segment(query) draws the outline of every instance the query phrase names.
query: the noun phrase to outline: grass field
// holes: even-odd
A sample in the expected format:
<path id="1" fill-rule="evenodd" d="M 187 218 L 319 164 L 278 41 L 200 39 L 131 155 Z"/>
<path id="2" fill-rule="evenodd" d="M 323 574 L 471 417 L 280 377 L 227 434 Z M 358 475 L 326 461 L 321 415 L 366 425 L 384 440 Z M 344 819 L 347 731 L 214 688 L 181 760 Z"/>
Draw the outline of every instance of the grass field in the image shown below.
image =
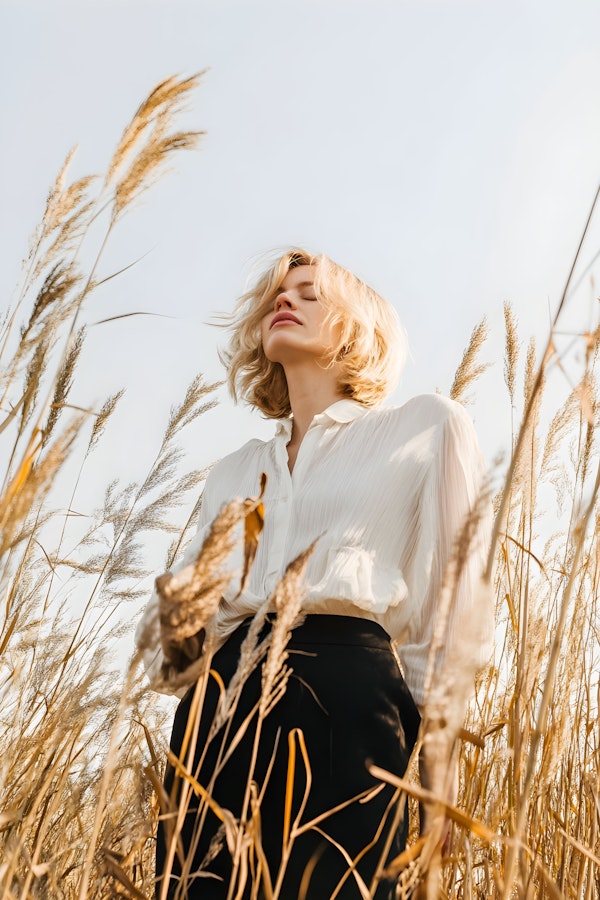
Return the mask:
<path id="1" fill-rule="evenodd" d="M 67 165 L 56 180 L 25 266 L 21 294 L 0 325 L 0 434 L 3 484 L 0 496 L 0 899 L 152 897 L 154 837 L 161 801 L 160 775 L 165 761 L 166 714 L 146 688 L 137 655 L 123 677 L 116 677 L 106 651 L 123 632 L 121 604 L 142 599 L 136 586 L 150 563 L 141 555 L 142 534 L 172 531 L 171 561 L 193 531 L 204 472 L 183 471 L 178 448 L 182 434 L 212 403 L 214 387 L 197 377 L 180 401 L 175 400 L 160 449 L 148 473 L 136 485 L 107 484 L 102 508 L 81 523 L 69 513 L 90 459 L 110 422 L 121 395 L 111 396 L 96 412 L 72 407 L 69 400 L 85 338 L 81 305 L 98 286 L 97 265 L 125 211 L 155 180 L 172 154 L 195 145 L 199 134 L 175 130 L 178 110 L 199 79 L 167 79 L 148 96 L 123 134 L 103 182 L 84 178 L 69 184 Z M 462 724 L 437 706 L 426 711 L 423 740 L 438 748 L 442 762 L 457 744 L 461 787 L 456 808 L 436 810 L 453 821 L 449 849 L 441 857 L 435 832 L 423 840 L 413 831 L 409 848 L 397 862 L 400 897 L 422 878 L 421 894 L 437 898 L 595 898 L 600 896 L 600 735 L 599 708 L 600 616 L 599 396 L 596 380 L 600 327 L 574 337 L 580 376 L 558 401 L 545 393 L 547 372 L 564 364 L 554 345 L 554 333 L 568 303 L 576 258 L 545 347 L 529 344 L 524 354 L 514 315 L 507 305 L 504 371 L 507 404 L 513 411 L 512 458 L 497 479 L 495 531 L 486 577 L 497 595 L 497 645 L 495 663 L 479 674 L 476 695 Z M 236 521 L 247 521 L 247 554 L 260 535 L 257 501 L 230 507 L 217 524 L 194 575 L 202 581 L 202 604 L 186 594 L 197 615 L 209 615 L 223 577 L 221 566 Z M 265 658 L 268 680 L 261 717 L 286 687 L 285 641 L 299 601 L 300 559 L 278 588 L 278 622 Z M 258 813 L 249 788 L 246 821 L 224 820 L 223 839 L 232 841 L 242 880 L 244 854 L 260 856 L 251 823 Z M 459 401 L 477 381 L 486 329 L 474 329 L 451 393 Z M 99 220 L 106 223 L 95 261 L 86 272 L 79 269 L 79 249 Z M 403 786 L 414 810 L 421 795 L 414 770 Z M 180 601 L 190 583 L 172 587 L 172 602 Z M 260 663 L 260 652 L 248 647 L 248 665 Z M 206 662 L 198 665 L 199 684 L 208 677 Z M 276 875 L 266 895 L 279 896 Z M 460 696 L 460 671 L 451 674 Z M 175 629 L 170 639 L 185 640 Z M 433 794 L 443 795 L 441 780 Z"/>

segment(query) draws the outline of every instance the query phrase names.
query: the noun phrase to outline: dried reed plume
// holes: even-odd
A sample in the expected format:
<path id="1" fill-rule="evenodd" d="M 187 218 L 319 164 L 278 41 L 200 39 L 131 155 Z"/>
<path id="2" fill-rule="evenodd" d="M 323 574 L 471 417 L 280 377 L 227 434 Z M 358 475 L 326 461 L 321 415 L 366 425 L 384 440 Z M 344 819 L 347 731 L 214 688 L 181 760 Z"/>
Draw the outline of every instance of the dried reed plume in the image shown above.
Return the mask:
<path id="1" fill-rule="evenodd" d="M 315 542 L 289 564 L 283 577 L 276 588 L 272 600 L 276 613 L 276 618 L 272 631 L 271 640 L 263 671 L 260 713 L 265 717 L 284 692 L 289 671 L 285 666 L 287 655 L 286 647 L 291 635 L 291 630 L 298 625 L 302 614 L 302 605 L 303 593 L 302 580 L 307 564 L 315 546 Z"/>
<path id="2" fill-rule="evenodd" d="M 468 402 L 467 389 L 490 367 L 489 363 L 479 364 L 477 360 L 481 349 L 487 338 L 489 330 L 485 316 L 480 323 L 474 328 L 460 364 L 455 374 L 449 395 L 452 399 L 464 404 Z"/>
<path id="3" fill-rule="evenodd" d="M 200 660 L 205 634 L 205 628 L 216 612 L 225 590 L 231 581 L 234 573 L 222 569 L 236 543 L 236 531 L 239 521 L 254 520 L 253 514 L 261 504 L 262 494 L 254 499 L 234 500 L 225 505 L 213 522 L 194 563 L 187 566 L 174 575 L 167 573 L 156 579 L 156 587 L 159 597 L 159 613 L 160 633 L 164 659 L 162 675 L 165 682 L 173 682 L 177 674 L 185 673 L 187 684 L 196 679 L 191 676 L 190 664 Z M 253 556 L 255 544 L 246 541 L 246 554 Z"/>
<path id="4" fill-rule="evenodd" d="M 518 338 L 518 331 L 517 324 L 511 304 L 506 302 L 503 307 L 504 311 L 505 331 L 505 349 L 504 378 L 511 402 L 511 409 L 515 402 L 517 371 L 520 345 Z"/>

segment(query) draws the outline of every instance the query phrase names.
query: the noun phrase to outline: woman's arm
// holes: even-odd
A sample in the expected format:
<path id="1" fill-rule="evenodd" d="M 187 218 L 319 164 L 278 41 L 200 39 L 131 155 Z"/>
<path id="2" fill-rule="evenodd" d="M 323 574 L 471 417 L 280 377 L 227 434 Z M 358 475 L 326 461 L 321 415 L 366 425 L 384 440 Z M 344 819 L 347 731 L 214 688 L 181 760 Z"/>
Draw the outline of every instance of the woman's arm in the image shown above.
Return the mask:
<path id="1" fill-rule="evenodd" d="M 398 649 L 410 687 L 426 721 L 425 736 L 420 761 L 422 784 L 449 802 L 456 800 L 457 771 L 452 750 L 456 735 L 462 724 L 466 704 L 473 692 L 475 672 L 490 659 L 493 636 L 493 598 L 491 588 L 482 582 L 491 530 L 491 505 L 486 487 L 486 468 L 470 417 L 459 404 L 439 398 L 445 413 L 437 438 L 430 470 L 424 484 L 420 505 L 419 532 L 413 563 L 413 611 L 407 644 Z"/>
<path id="2" fill-rule="evenodd" d="M 411 559 L 409 578 L 411 613 L 406 640 L 398 649 L 408 684 L 418 706 L 428 712 L 433 702 L 460 707 L 458 718 L 462 721 L 465 700 L 472 694 L 475 671 L 488 661 L 492 646 L 494 616 L 492 592 L 482 581 L 491 532 L 492 510 L 486 483 L 487 471 L 472 423 L 467 413 L 458 403 L 440 397 L 436 399 L 443 415 L 431 454 L 428 472 L 423 484 L 418 508 L 418 533 Z"/>

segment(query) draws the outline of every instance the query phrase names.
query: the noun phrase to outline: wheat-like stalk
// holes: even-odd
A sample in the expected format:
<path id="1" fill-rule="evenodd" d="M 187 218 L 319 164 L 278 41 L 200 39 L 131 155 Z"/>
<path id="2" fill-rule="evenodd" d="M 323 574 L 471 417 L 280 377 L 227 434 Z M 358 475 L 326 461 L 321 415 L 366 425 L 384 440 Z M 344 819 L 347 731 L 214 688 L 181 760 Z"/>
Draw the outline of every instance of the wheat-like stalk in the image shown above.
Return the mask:
<path id="1" fill-rule="evenodd" d="M 506 386 L 512 403 L 515 403 L 515 397 L 517 370 L 519 351 L 518 326 L 511 304 L 505 303 L 503 309 L 504 309 L 505 329 L 505 353 L 504 376 Z"/>
<path id="2" fill-rule="evenodd" d="M 478 358 L 480 351 L 488 336 L 489 330 L 486 317 L 484 317 L 480 323 L 474 328 L 462 359 L 456 371 L 449 395 L 454 400 L 464 403 L 468 402 L 467 390 L 489 367 L 491 363 L 479 363 Z"/>

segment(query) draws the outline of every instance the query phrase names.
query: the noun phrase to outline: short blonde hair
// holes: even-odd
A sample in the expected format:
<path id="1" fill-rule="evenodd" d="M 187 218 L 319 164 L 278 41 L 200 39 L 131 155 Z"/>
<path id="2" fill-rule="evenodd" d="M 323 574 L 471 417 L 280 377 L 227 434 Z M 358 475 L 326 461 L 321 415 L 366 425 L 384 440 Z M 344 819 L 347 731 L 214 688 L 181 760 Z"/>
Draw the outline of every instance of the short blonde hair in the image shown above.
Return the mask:
<path id="1" fill-rule="evenodd" d="M 254 286 L 240 298 L 232 314 L 226 318 L 232 334 L 228 346 L 220 355 L 228 371 L 228 385 L 234 400 L 242 399 L 256 407 L 268 418 L 288 417 L 291 411 L 285 374 L 282 366 L 267 359 L 262 347 L 261 324 L 263 317 L 272 309 L 275 298 L 288 272 L 301 265 L 314 266 L 314 287 L 316 296 L 327 312 L 327 319 L 335 325 L 339 324 L 339 343 L 332 350 L 330 365 L 339 360 L 341 370 L 339 387 L 343 395 L 369 406 L 378 405 L 397 385 L 406 355 L 406 339 L 395 309 L 359 278 L 323 254 L 313 255 L 302 249 L 291 249 L 282 255 L 259 277 Z"/>

